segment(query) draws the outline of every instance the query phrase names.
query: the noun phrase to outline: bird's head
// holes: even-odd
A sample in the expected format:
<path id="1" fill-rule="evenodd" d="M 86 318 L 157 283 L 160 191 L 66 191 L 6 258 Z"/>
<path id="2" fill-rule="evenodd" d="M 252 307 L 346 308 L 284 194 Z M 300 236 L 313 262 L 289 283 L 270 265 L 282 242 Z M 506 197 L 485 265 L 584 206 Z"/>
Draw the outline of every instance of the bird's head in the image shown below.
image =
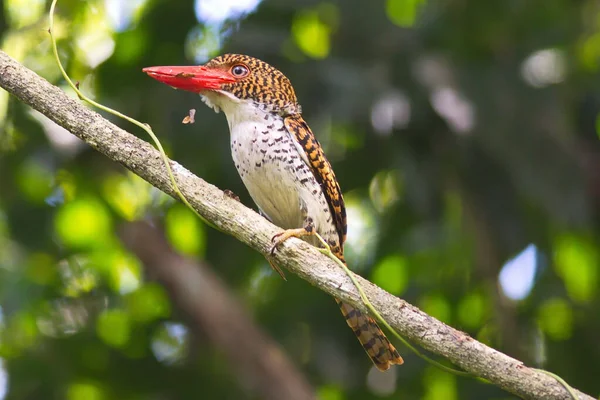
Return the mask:
<path id="1" fill-rule="evenodd" d="M 278 70 L 266 63 L 250 56 L 234 54 L 227 54 L 213 58 L 203 66 L 161 66 L 144 68 L 143 71 L 153 78 L 159 81 L 178 89 L 199 93 L 207 104 L 217 111 L 223 110 L 229 118 L 230 114 L 238 112 L 240 106 L 247 105 L 255 106 L 263 111 L 286 115 L 297 114 L 301 112 L 294 90 L 288 78 Z"/>

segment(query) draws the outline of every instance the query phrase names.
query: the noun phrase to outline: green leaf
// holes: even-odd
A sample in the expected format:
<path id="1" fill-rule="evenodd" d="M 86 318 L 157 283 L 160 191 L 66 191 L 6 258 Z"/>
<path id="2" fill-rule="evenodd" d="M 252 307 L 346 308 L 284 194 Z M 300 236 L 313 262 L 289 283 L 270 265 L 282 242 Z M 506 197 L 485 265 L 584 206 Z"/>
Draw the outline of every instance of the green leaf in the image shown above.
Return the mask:
<path id="1" fill-rule="evenodd" d="M 372 281 L 377 285 L 391 293 L 399 296 L 407 287 L 409 278 L 408 275 L 407 262 L 405 258 L 399 255 L 392 255 L 387 257 L 378 264 L 375 267 L 372 274 Z"/>
<path id="2" fill-rule="evenodd" d="M 164 289 L 159 285 L 152 283 L 148 283 L 137 290 L 129 294 L 127 298 L 127 307 L 133 319 L 142 322 L 150 322 L 157 319 L 168 317 L 170 314 L 170 303 Z"/>
<path id="3" fill-rule="evenodd" d="M 177 251 L 187 255 L 199 255 L 203 254 L 205 247 L 205 234 L 204 227 L 196 215 L 186 207 L 179 204 L 177 204 L 170 208 L 165 218 L 166 232 L 168 239 Z"/>
<path id="4" fill-rule="evenodd" d="M 456 377 L 453 375 L 432 367 L 427 368 L 424 378 L 424 384 L 425 394 L 423 397 L 424 400 L 435 400 L 439 399 L 450 400 L 454 400 L 458 398 L 457 390 Z"/>
<path id="5" fill-rule="evenodd" d="M 39 332 L 36 317 L 31 312 L 21 311 L 12 316 L 5 327 L 3 327 L 0 343 L 1 355 L 7 358 L 14 357 L 20 355 L 22 351 L 31 347 L 39 340 Z"/>
<path id="6" fill-rule="evenodd" d="M 104 264 L 103 266 L 106 270 L 110 284 L 114 290 L 122 294 L 128 293 L 137 289 L 140 285 L 142 269 L 139 259 L 134 256 L 119 249 L 110 252 L 104 251 L 104 256 L 102 260 L 102 255 L 98 254 L 96 258 L 99 262 Z"/>
<path id="7" fill-rule="evenodd" d="M 585 39 L 580 45 L 578 51 L 578 55 L 579 61 L 582 67 L 586 70 L 593 73 L 597 72 L 599 67 L 600 53 L 600 33 L 594 33 Z"/>
<path id="8" fill-rule="evenodd" d="M 537 322 L 541 330 L 554 340 L 560 341 L 569 339 L 571 337 L 573 328 L 573 312 L 571 306 L 564 299 L 554 298 L 543 303 L 538 312 Z"/>
<path id="9" fill-rule="evenodd" d="M 568 294 L 570 298 L 579 303 L 585 303 L 591 300 L 596 292 L 598 285 L 598 266 L 600 259 L 597 247 L 588 239 L 584 237 L 571 234 L 567 234 L 558 237 L 555 241 L 554 246 L 554 262 L 558 275 L 563 279 Z"/>
<path id="10" fill-rule="evenodd" d="M 55 229 L 59 237 L 66 246 L 77 248 L 91 248 L 103 245 L 110 240 L 112 231 L 112 218 L 104 204 L 94 198 L 80 198 L 64 205 L 57 211 L 55 218 Z"/>
<path id="11" fill-rule="evenodd" d="M 126 174 L 113 174 L 108 176 L 103 183 L 103 189 L 104 197 L 114 210 L 127 220 L 131 221 L 140 218 L 145 212 L 147 207 L 151 200 L 150 185 L 135 174 L 129 172 Z"/>
<path id="12" fill-rule="evenodd" d="M 333 385 L 325 385 L 318 388 L 317 395 L 318 400 L 344 400 L 344 394 L 340 387 Z"/>
<path id="13" fill-rule="evenodd" d="M 467 328 L 471 328 L 471 329 L 480 327 L 483 323 L 487 307 L 486 300 L 482 294 L 478 293 L 470 293 L 463 297 L 459 303 L 458 308 L 458 317 L 462 325 Z"/>
<path id="14" fill-rule="evenodd" d="M 327 57 L 330 51 L 330 27 L 321 21 L 316 11 L 304 11 L 296 15 L 292 23 L 292 32 L 294 40 L 300 49 L 307 55 L 312 58 L 321 59 Z"/>
<path id="15" fill-rule="evenodd" d="M 387 0 L 386 5 L 386 13 L 389 19 L 395 24 L 401 27 L 407 28 L 412 26 L 415 22 L 419 6 L 425 1 L 423 0 Z"/>
<path id="16" fill-rule="evenodd" d="M 451 307 L 448 301 L 444 296 L 437 294 L 430 294 L 422 297 L 419 302 L 419 306 L 423 311 L 437 319 L 446 323 L 449 323 L 451 318 Z"/>
<path id="17" fill-rule="evenodd" d="M 70 385 L 67 392 L 66 400 L 103 400 L 107 398 L 102 388 L 95 384 L 90 382 L 78 382 Z"/>
<path id="18" fill-rule="evenodd" d="M 16 179 L 21 191 L 25 196 L 29 200 L 36 203 L 44 203 L 45 198 L 52 192 L 53 172 L 39 163 L 31 160 L 21 163 L 18 170 Z"/>
<path id="19" fill-rule="evenodd" d="M 96 330 L 97 334 L 104 342 L 110 346 L 118 348 L 122 348 L 128 343 L 131 333 L 131 327 L 129 315 L 122 310 L 105 310 L 98 317 L 96 325 Z"/>
<path id="20" fill-rule="evenodd" d="M 38 21 L 45 11 L 45 2 L 37 0 L 6 0 L 4 5 L 5 9 L 6 17 L 12 29 L 21 28 L 30 25 L 32 25 Z"/>

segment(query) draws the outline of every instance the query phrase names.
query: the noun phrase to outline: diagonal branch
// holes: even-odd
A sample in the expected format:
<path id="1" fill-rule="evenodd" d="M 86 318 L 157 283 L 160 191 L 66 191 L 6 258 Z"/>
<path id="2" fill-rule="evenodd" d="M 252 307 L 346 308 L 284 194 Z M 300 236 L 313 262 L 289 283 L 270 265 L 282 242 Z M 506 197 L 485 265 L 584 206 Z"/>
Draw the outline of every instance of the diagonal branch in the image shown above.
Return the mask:
<path id="1" fill-rule="evenodd" d="M 410 340 L 428 350 L 441 356 L 474 375 L 485 378 L 495 385 L 526 399 L 562 399 L 567 400 L 571 398 L 563 386 L 551 377 L 485 345 L 433 318 L 411 305 L 358 276 L 358 281 L 375 307 L 394 329 Z M 173 197 L 174 193 L 159 154 L 152 146 L 121 129 L 69 97 L 62 91 L 0 51 L 0 86 L 72 133 L 109 158 L 120 163 L 159 189 Z M 224 232 L 231 235 L 264 255 L 269 253 L 272 236 L 279 232 L 278 228 L 245 206 L 225 195 L 221 190 L 199 178 L 176 162 L 172 162 L 172 168 L 181 191 L 200 214 Z M 284 243 L 274 257 L 274 261 L 322 290 L 364 310 L 357 291 L 344 271 L 315 248 L 297 239 L 291 239 Z M 590 396 L 577 392 L 580 399 L 593 400 Z"/>

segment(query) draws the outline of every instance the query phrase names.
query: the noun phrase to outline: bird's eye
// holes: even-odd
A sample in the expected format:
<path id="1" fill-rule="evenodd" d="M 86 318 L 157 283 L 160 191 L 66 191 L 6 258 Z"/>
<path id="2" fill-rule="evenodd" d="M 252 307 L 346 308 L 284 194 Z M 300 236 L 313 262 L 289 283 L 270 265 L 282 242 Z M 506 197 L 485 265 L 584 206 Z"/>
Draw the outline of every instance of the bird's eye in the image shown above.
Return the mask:
<path id="1" fill-rule="evenodd" d="M 231 72 L 233 76 L 240 78 L 246 76 L 249 72 L 248 68 L 246 66 L 242 65 L 236 65 L 232 67 Z"/>

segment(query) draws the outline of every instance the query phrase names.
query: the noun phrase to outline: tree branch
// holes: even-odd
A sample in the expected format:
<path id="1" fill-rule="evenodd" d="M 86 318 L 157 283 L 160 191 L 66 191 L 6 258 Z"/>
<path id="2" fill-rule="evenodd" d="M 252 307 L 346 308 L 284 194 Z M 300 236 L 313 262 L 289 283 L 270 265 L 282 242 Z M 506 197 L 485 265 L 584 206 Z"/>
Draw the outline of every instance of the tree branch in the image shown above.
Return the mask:
<path id="1" fill-rule="evenodd" d="M 381 314 L 400 334 L 428 350 L 441 356 L 474 375 L 485 378 L 495 385 L 526 399 L 562 399 L 567 400 L 571 398 L 562 385 L 549 376 L 526 366 L 521 362 L 495 350 L 450 327 L 358 276 L 359 282 L 374 306 Z M 62 91 L 0 51 L 0 86 L 89 144 L 93 148 L 132 171 L 159 189 L 170 195 L 174 195 L 169 179 L 159 154 L 151 145 L 124 131 L 69 97 Z M 266 256 L 269 252 L 272 237 L 281 230 L 240 203 L 223 194 L 221 190 L 197 177 L 176 162 L 172 162 L 172 168 L 181 191 L 200 214 L 224 232 L 229 234 Z M 290 239 L 284 243 L 274 257 L 274 261 L 322 290 L 364 310 L 357 291 L 346 274 L 330 259 L 308 244 L 297 239 Z M 577 392 L 580 399 L 593 400 L 590 396 Z"/>

